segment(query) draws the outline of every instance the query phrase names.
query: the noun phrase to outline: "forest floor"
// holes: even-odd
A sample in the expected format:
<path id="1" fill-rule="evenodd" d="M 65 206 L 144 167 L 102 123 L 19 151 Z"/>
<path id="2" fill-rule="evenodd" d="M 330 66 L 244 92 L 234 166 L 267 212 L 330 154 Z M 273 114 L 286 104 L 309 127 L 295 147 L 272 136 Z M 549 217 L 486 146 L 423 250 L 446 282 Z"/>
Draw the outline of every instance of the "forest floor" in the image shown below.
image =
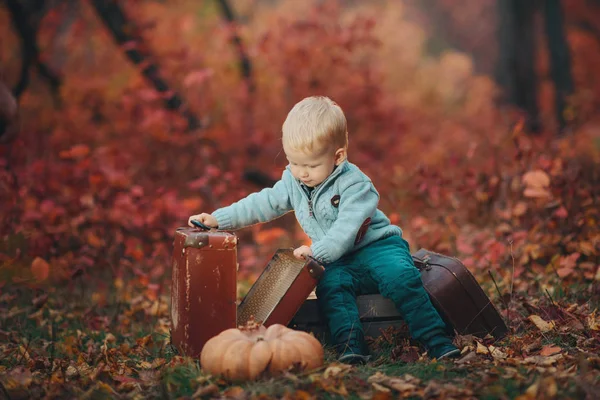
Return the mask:
<path id="1" fill-rule="evenodd" d="M 338 363 L 327 345 L 325 364 L 318 370 L 299 373 L 292 371 L 276 378 L 266 377 L 250 383 L 230 383 L 202 372 L 197 359 L 179 356 L 169 340 L 169 300 L 165 295 L 152 300 L 145 296 L 141 282 L 116 279 L 112 292 L 106 297 L 97 293 L 93 282 L 75 278 L 68 286 L 32 290 L 4 288 L 1 296 L 0 393 L 7 399 L 46 398 L 228 398 L 232 399 L 267 398 L 307 399 L 314 398 L 358 398 L 363 399 L 414 398 L 477 398 L 481 399 L 600 398 L 600 319 L 596 313 L 598 297 L 582 302 L 577 294 L 589 290 L 584 286 L 557 289 L 554 299 L 543 293 L 536 296 L 515 292 L 507 305 L 511 311 L 507 321 L 512 332 L 500 341 L 464 336 L 455 337 L 455 343 L 463 350 L 460 359 L 437 362 L 428 358 L 424 351 L 399 331 L 388 329 L 383 336 L 369 340 L 373 358 L 366 366 L 351 366 Z M 500 310 L 506 318 L 506 311 L 502 305 Z"/>

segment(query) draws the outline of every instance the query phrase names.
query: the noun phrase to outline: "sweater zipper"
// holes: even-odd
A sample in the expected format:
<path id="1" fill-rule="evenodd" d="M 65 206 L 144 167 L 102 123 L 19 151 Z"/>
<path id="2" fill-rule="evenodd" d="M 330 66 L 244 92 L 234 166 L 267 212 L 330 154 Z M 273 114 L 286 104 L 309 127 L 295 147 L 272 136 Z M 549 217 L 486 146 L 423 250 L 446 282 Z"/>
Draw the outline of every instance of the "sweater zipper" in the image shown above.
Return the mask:
<path id="1" fill-rule="evenodd" d="M 313 194 L 316 192 L 320 191 L 323 186 L 324 188 L 324 184 L 331 178 L 331 174 L 320 186 L 320 187 L 312 191 L 311 191 L 307 194 L 308 200 L 309 217 L 312 217 L 316 219 L 314 216 L 313 205 Z M 301 184 L 296 180 L 296 182 L 300 188 L 300 189 L 306 193 L 303 189 Z"/>

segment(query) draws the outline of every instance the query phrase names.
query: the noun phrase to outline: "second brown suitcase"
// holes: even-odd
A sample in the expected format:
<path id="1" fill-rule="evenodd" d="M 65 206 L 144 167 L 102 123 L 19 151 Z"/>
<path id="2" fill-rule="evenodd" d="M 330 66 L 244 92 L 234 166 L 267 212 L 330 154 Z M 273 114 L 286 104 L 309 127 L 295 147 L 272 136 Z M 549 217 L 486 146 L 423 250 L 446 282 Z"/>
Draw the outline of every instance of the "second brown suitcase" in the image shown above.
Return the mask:
<path id="1" fill-rule="evenodd" d="M 447 324 L 450 332 L 456 332 L 462 335 L 469 334 L 484 338 L 488 333 L 498 340 L 507 335 L 508 329 L 501 316 L 472 275 L 460 260 L 422 249 L 412 255 L 416 266 L 420 270 L 423 284 L 433 304 Z M 398 327 L 402 325 L 402 318 L 392 301 L 378 294 L 357 295 L 357 303 L 361 320 L 366 335 L 375 337 L 380 335 L 380 330 L 389 327 Z M 318 311 L 316 298 L 312 297 L 304 303 L 289 325 L 295 329 L 310 331 L 322 339 L 327 339 L 327 328 L 324 320 Z"/>
<path id="2" fill-rule="evenodd" d="M 480 337 L 486 336 L 488 333 L 498 340 L 508 333 L 508 328 L 497 310 L 473 276 L 461 261 L 455 258 L 432 252 L 421 248 L 413 256 L 414 263 L 421 272 L 423 284 L 437 310 L 447 322 L 460 334 L 470 334 Z"/>

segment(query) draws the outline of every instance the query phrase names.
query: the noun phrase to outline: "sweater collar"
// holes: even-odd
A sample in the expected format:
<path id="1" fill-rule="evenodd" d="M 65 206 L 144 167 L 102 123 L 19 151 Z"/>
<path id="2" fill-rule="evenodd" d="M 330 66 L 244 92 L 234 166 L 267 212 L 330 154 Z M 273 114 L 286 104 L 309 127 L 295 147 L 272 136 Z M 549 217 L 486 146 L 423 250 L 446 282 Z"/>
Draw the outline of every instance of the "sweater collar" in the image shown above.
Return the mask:
<path id="1" fill-rule="evenodd" d="M 348 162 L 347 158 L 341 163 L 335 167 L 331 174 L 321 183 L 313 188 L 315 190 L 319 189 L 321 187 L 328 182 L 332 180 L 336 177 L 341 174 L 343 170 L 347 167 L 348 163 Z M 298 179 L 294 178 L 299 184 L 302 188 L 309 190 L 307 186 Z M 291 170 L 289 163 L 286 167 L 286 169 Z"/>

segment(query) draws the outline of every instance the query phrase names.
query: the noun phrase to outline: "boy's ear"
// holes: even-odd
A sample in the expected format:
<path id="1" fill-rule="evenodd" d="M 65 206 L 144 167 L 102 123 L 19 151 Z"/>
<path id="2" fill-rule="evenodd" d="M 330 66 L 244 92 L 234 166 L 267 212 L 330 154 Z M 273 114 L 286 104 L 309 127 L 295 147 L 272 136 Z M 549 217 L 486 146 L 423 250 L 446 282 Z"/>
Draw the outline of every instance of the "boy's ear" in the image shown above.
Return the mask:
<path id="1" fill-rule="evenodd" d="M 341 148 L 337 149 L 334 155 L 335 165 L 338 166 L 347 158 L 347 152 L 346 148 Z"/>

